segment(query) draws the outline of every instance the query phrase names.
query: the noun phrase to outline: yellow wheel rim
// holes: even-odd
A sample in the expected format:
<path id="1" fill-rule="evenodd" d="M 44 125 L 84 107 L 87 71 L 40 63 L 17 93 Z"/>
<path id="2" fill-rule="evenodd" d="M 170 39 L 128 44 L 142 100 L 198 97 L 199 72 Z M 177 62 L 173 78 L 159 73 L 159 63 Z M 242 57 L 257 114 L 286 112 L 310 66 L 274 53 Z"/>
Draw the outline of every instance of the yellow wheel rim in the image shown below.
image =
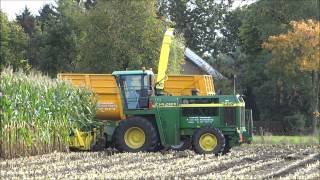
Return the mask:
<path id="1" fill-rule="evenodd" d="M 199 144 L 201 148 L 205 151 L 210 151 L 214 150 L 214 149 L 217 145 L 217 139 L 215 135 L 210 133 L 206 133 L 202 135 L 201 135 L 199 140 Z"/>
<path id="2" fill-rule="evenodd" d="M 145 135 L 144 131 L 140 128 L 136 127 L 131 127 L 125 132 L 124 139 L 127 146 L 133 149 L 136 149 L 140 148 L 144 145 L 145 141 Z"/>

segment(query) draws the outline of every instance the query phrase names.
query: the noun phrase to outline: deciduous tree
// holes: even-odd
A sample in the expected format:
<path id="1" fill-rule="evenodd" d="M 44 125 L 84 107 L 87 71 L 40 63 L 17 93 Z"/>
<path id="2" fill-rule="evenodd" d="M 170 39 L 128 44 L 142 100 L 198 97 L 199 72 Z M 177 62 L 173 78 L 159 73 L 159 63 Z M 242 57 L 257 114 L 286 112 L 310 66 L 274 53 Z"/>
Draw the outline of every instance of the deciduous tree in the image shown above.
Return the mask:
<path id="1" fill-rule="evenodd" d="M 14 21 L 8 21 L 6 14 L 5 14 L 0 11 L 0 20 L 1 18 L 0 25 L 0 70 L 4 67 L 9 65 L 13 67 L 13 69 L 21 68 L 25 68 L 27 66 L 26 53 L 28 38 L 27 34 L 23 31 L 22 27 Z"/>
<path id="2" fill-rule="evenodd" d="M 317 129 L 318 119 L 317 115 L 319 112 L 319 90 L 320 82 L 319 78 L 320 66 L 320 22 L 313 20 L 309 20 L 307 21 L 295 21 L 291 22 L 292 28 L 289 32 L 274 36 L 269 37 L 267 41 L 263 43 L 263 47 L 271 51 L 272 55 L 272 58 L 269 64 L 272 68 L 277 68 L 278 71 L 283 71 L 283 73 L 290 76 L 291 74 L 296 72 L 296 67 L 301 71 L 306 71 L 311 72 L 312 78 L 312 94 L 310 99 L 311 105 L 311 111 L 313 119 L 312 123 L 313 127 L 313 131 L 315 134 Z"/>

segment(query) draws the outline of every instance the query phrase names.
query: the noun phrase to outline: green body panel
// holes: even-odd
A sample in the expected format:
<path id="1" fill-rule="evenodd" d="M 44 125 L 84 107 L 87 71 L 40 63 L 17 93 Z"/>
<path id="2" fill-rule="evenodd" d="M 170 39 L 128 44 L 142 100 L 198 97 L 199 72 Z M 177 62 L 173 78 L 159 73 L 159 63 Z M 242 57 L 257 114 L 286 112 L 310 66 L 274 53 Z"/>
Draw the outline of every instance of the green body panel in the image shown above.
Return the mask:
<path id="1" fill-rule="evenodd" d="M 180 140 L 180 109 L 179 106 L 178 108 L 179 98 L 172 96 L 157 96 L 153 99 L 156 104 L 154 107 L 156 122 L 161 141 L 163 146 L 179 144 Z M 173 106 L 169 108 L 166 107 L 162 107 L 161 103 L 165 103 L 162 105 L 169 104 Z"/>
<path id="2" fill-rule="evenodd" d="M 164 145 L 175 145 L 179 143 L 180 135 L 187 135 L 192 136 L 195 130 L 202 127 L 214 127 L 220 129 L 230 140 L 230 144 L 234 145 L 239 144 L 240 136 L 241 133 L 246 131 L 246 127 L 242 126 L 244 124 L 241 119 L 241 108 L 244 108 L 244 103 L 240 102 L 238 96 L 225 96 L 219 95 L 221 96 L 156 96 L 151 98 L 152 103 L 154 104 L 153 108 L 155 112 L 156 121 L 161 139 L 161 143 Z M 227 125 L 223 118 L 224 116 L 224 109 L 226 107 L 235 109 L 235 123 L 233 126 Z M 191 114 L 193 110 L 195 114 Z M 210 101 L 206 102 L 209 98 Z"/>

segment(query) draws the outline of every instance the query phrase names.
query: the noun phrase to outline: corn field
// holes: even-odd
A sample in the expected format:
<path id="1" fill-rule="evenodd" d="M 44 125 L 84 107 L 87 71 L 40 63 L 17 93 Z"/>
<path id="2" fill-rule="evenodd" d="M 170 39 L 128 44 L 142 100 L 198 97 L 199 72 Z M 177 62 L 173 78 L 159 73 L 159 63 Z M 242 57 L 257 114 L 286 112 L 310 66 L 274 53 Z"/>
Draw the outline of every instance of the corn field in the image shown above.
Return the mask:
<path id="1" fill-rule="evenodd" d="M 48 153 L 55 151 L 64 151 L 68 150 L 69 136 L 73 128 L 83 128 L 92 122 L 95 112 L 95 100 L 92 92 L 83 88 L 76 89 L 66 82 L 51 79 L 36 72 L 32 72 L 27 75 L 21 71 L 15 73 L 10 69 L 6 69 L 1 72 L 0 81 L 0 91 L 2 95 L 0 98 L 0 158 L 9 158 Z"/>

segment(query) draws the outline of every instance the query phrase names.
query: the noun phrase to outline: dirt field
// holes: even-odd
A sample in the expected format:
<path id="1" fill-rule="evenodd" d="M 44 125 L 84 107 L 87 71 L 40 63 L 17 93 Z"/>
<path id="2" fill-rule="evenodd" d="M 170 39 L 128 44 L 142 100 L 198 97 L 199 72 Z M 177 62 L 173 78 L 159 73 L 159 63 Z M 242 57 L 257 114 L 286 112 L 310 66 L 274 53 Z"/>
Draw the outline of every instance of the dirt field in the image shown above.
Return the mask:
<path id="1" fill-rule="evenodd" d="M 291 179 L 320 179 L 320 156 L 319 152 L 320 146 L 264 145 L 247 145 L 235 148 L 227 155 L 217 157 L 213 155 L 197 155 L 190 151 L 179 152 L 147 153 L 138 153 L 134 154 L 126 153 L 119 153 L 113 154 L 109 151 L 99 152 L 87 152 L 55 153 L 46 155 L 8 160 L 0 160 L 0 179 L 19 179 L 34 178 L 45 179 L 52 178 L 75 179 L 81 178 L 84 179 L 99 179 L 106 178 L 110 179 L 155 178 L 171 178 L 175 177 L 179 179 L 259 179 L 280 178 Z"/>

